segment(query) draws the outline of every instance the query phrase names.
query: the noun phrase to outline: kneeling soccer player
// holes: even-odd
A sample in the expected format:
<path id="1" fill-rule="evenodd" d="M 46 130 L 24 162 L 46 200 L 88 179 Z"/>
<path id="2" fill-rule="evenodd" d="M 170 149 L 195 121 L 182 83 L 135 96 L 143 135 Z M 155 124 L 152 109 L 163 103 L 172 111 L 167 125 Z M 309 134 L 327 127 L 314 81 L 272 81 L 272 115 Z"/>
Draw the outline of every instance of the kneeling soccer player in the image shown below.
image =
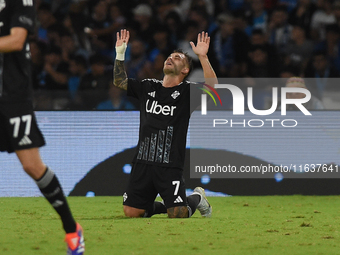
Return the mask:
<path id="1" fill-rule="evenodd" d="M 191 217 L 197 208 L 203 217 L 211 217 L 212 209 L 205 195 L 204 189 L 197 187 L 191 196 L 186 197 L 183 175 L 183 168 L 185 155 L 186 139 L 190 116 L 193 102 L 190 102 L 190 93 L 196 93 L 199 98 L 201 90 L 197 89 L 197 85 L 185 80 L 192 68 L 192 59 L 179 49 L 170 54 L 164 63 L 164 80 L 148 79 L 140 81 L 127 78 L 124 66 L 125 51 L 129 40 L 129 31 L 123 30 L 117 34 L 116 49 L 116 57 L 114 69 L 114 85 L 126 90 L 128 95 L 138 99 L 140 103 L 140 121 L 139 140 L 127 189 L 123 196 L 124 200 L 124 214 L 129 217 L 150 217 L 155 214 L 167 213 L 170 218 L 182 218 Z M 203 68 L 205 83 L 213 87 L 217 82 L 217 77 L 209 62 L 207 55 L 210 41 L 208 33 L 203 32 L 198 34 L 197 45 L 190 41 L 192 48 L 198 57 Z M 164 202 L 154 202 L 158 193 L 162 196 Z"/>

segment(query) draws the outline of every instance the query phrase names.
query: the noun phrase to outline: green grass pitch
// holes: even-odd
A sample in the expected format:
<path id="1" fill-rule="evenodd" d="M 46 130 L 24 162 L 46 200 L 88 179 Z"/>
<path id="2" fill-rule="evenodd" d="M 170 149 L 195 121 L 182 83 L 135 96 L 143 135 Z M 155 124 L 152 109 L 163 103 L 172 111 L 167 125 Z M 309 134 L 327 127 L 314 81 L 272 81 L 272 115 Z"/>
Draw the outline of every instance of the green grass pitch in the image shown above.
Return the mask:
<path id="1" fill-rule="evenodd" d="M 236 197 L 210 197 L 209 200 L 213 207 L 213 217 L 209 219 L 200 217 L 198 210 L 191 219 L 168 219 L 165 215 L 155 216 L 151 218 L 131 219 L 124 217 L 122 210 L 122 197 L 69 197 L 68 200 L 76 220 L 83 226 L 86 244 L 86 255 L 144 254 L 149 255 L 158 254 L 162 255 L 171 254 L 202 254 L 206 255 L 215 254 L 290 254 L 340 254 L 340 217 L 339 196 L 276 196 Z M 44 198 L 0 198 L 0 255 L 55 255 L 66 254 L 66 247 L 63 241 L 64 235 L 59 218 Z"/>

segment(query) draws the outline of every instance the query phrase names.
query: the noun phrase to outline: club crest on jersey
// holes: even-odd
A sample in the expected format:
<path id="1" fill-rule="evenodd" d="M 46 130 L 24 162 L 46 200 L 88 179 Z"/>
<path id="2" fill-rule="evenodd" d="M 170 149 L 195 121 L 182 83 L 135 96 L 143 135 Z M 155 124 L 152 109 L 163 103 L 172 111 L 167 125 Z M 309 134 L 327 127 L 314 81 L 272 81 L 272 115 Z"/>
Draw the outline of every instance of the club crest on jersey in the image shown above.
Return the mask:
<path id="1" fill-rule="evenodd" d="M 123 201 L 125 202 L 127 200 L 128 196 L 126 192 L 123 194 Z"/>
<path id="2" fill-rule="evenodd" d="M 5 0 L 0 0 L 0 13 L 6 6 Z"/>
<path id="3" fill-rule="evenodd" d="M 171 95 L 173 99 L 175 99 L 181 94 L 177 91 L 178 90 L 174 91 Z"/>

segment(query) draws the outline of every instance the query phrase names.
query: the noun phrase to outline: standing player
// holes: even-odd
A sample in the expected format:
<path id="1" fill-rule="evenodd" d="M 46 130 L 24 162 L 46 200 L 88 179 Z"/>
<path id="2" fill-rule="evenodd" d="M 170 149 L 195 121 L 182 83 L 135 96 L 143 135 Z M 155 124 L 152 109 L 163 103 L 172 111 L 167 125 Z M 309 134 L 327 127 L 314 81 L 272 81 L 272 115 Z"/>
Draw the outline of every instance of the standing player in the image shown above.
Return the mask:
<path id="1" fill-rule="evenodd" d="M 33 110 L 31 91 L 31 69 L 30 52 L 27 40 L 28 34 L 34 33 L 34 25 L 35 15 L 34 11 L 33 0 L 1 0 L 0 3 L 0 151 L 15 152 L 23 167 L 27 174 L 34 179 L 40 190 L 59 215 L 60 215 L 66 235 L 65 241 L 67 242 L 69 255 L 81 255 L 84 251 L 84 240 L 81 226 L 74 220 L 63 192 L 60 184 L 54 172 L 43 163 L 40 157 L 39 148 L 45 144 L 44 139 L 37 125 L 35 116 Z"/>
<path id="2" fill-rule="evenodd" d="M 137 98 L 140 103 L 140 122 L 139 139 L 137 152 L 133 160 L 133 165 L 128 186 L 124 196 L 124 212 L 127 217 L 150 217 L 155 214 L 162 213 L 167 213 L 170 218 L 183 218 L 190 217 L 197 208 L 203 217 L 211 217 L 212 209 L 204 193 L 204 189 L 197 187 L 191 196 L 186 197 L 183 173 L 186 139 L 190 115 L 190 90 L 194 93 L 200 93 L 196 86 L 185 80 L 192 68 L 191 59 L 187 54 L 179 50 L 173 52 L 164 63 L 164 77 L 162 81 L 153 79 L 145 79 L 140 82 L 133 79 L 128 79 L 124 67 L 124 60 L 125 52 L 129 38 L 129 32 L 124 30 L 117 34 L 116 50 L 117 54 L 114 69 L 114 85 L 126 90 L 128 95 Z M 217 83 L 216 75 L 209 62 L 207 54 L 209 48 L 210 38 L 207 33 L 203 32 L 198 35 L 197 45 L 190 41 L 192 49 L 198 56 L 203 69 L 206 84 L 213 86 Z M 153 202 L 159 193 L 165 203 Z"/>

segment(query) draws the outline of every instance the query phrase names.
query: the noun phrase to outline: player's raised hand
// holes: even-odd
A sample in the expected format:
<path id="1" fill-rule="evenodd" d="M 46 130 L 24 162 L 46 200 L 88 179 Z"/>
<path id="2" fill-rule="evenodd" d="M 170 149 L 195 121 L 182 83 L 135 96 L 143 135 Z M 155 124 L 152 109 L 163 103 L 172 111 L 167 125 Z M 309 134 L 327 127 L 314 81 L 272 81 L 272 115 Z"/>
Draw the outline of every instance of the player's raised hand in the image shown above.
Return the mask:
<path id="1" fill-rule="evenodd" d="M 124 29 L 120 29 L 122 30 L 119 32 L 117 32 L 117 36 L 116 47 L 118 47 L 122 45 L 123 45 L 123 43 L 129 44 L 128 43 L 130 35 L 128 30 Z"/>
<path id="2" fill-rule="evenodd" d="M 197 44 L 195 45 L 191 40 L 190 44 L 195 54 L 199 56 L 203 56 L 207 55 L 209 47 L 210 42 L 210 38 L 208 35 L 208 33 L 203 31 L 203 32 L 198 34 L 197 40 Z"/>
<path id="3" fill-rule="evenodd" d="M 115 49 L 116 47 L 116 59 L 122 61 L 124 61 L 125 57 L 125 53 L 129 39 L 130 36 L 129 31 L 125 30 L 127 29 L 123 29 L 119 32 L 121 33 L 117 32 L 117 39 Z"/>

